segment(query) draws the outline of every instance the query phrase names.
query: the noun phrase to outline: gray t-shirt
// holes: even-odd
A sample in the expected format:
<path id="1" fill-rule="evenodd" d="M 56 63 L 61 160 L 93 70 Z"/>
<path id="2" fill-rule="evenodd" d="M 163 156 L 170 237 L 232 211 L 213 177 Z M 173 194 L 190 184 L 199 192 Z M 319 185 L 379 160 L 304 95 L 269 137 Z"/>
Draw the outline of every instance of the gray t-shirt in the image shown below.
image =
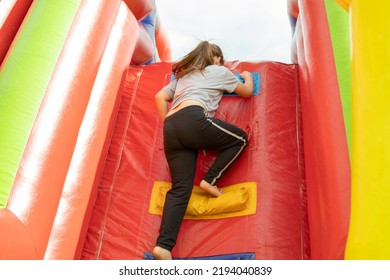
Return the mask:
<path id="1" fill-rule="evenodd" d="M 207 112 L 210 117 L 214 116 L 216 109 L 217 109 L 224 92 L 232 93 L 236 88 L 240 82 L 234 74 L 224 66 L 212 65 L 206 67 L 203 71 L 193 71 L 186 75 L 178 79 L 175 79 L 162 89 L 173 99 L 172 105 L 172 109 L 176 107 L 185 100 L 196 100 L 202 103 Z"/>

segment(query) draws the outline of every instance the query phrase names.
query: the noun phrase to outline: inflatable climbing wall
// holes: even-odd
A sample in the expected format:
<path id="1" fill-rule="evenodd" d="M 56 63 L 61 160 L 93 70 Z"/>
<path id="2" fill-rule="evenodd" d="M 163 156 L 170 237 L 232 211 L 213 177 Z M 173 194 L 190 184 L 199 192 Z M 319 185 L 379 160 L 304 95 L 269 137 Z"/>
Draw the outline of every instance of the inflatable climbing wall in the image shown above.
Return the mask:
<path id="1" fill-rule="evenodd" d="M 232 71 L 238 73 L 245 70 L 258 74 L 257 90 L 251 98 L 245 99 L 235 96 L 224 96 L 216 116 L 243 128 L 249 135 L 249 146 L 231 168 L 230 172 L 219 182 L 219 187 L 233 187 L 242 184 L 250 183 L 256 186 L 255 191 L 247 193 L 245 199 L 238 202 L 226 193 L 218 198 L 210 198 L 210 200 L 220 200 L 222 205 L 239 204 L 214 214 L 206 213 L 184 219 L 176 245 L 172 253 L 174 258 L 205 258 L 213 256 L 219 258 L 280 259 L 307 259 L 309 255 L 309 244 L 305 203 L 305 188 L 303 174 L 299 101 L 297 91 L 296 66 L 270 62 L 248 63 L 231 62 L 228 66 Z M 154 95 L 171 79 L 171 63 L 157 63 L 146 66 L 129 68 L 105 166 L 82 255 L 82 259 L 138 259 L 149 258 L 158 234 L 161 215 L 151 212 L 153 191 L 158 182 L 170 182 L 169 173 L 163 150 L 162 123 L 155 108 Z M 218 151 L 199 152 L 197 172 L 194 184 L 198 185 Z M 250 201 L 256 201 L 254 208 L 248 213 L 242 212 L 243 208 L 249 207 Z"/>

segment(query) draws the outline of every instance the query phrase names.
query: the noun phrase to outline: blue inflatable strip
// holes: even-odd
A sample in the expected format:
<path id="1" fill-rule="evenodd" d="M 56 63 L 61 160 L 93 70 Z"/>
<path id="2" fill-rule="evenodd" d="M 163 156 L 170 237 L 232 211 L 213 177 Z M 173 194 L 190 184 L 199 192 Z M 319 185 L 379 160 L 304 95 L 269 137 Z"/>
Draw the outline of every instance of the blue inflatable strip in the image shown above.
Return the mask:
<path id="1" fill-rule="evenodd" d="M 296 29 L 297 19 L 298 18 L 292 17 L 294 16 L 289 15 L 289 20 L 292 32 L 292 35 L 294 35 Z"/>
<path id="2" fill-rule="evenodd" d="M 255 253 L 249 252 L 244 253 L 227 254 L 219 255 L 207 256 L 199 257 L 179 258 L 173 258 L 173 260 L 255 260 Z M 156 260 L 152 253 L 146 252 L 145 251 L 143 260 Z"/>
<path id="3" fill-rule="evenodd" d="M 258 72 L 254 72 L 250 73 L 252 74 L 254 81 L 254 88 L 252 94 L 253 95 L 259 95 L 260 93 L 260 73 Z M 244 80 L 239 74 L 235 74 L 236 78 L 242 82 L 244 82 Z M 235 93 L 224 93 L 225 96 L 239 96 Z M 172 74 L 170 80 L 170 82 L 174 80 L 176 75 Z"/>
<path id="4" fill-rule="evenodd" d="M 140 21 L 141 23 L 145 28 L 152 41 L 154 46 L 156 45 L 155 36 L 156 17 L 156 11 L 154 11 Z M 153 58 L 144 64 L 147 65 L 154 63 L 156 60 L 156 55 L 153 55 Z"/>

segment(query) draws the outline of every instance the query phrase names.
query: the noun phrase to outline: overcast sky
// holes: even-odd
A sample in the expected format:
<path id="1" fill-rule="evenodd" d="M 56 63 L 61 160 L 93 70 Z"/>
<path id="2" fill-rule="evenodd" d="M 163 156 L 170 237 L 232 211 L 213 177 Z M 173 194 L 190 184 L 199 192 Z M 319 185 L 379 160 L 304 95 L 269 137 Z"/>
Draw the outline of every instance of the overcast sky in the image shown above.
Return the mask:
<path id="1" fill-rule="evenodd" d="M 267 60 L 291 63 L 290 55 L 291 33 L 287 10 L 287 0 L 155 0 L 162 25 L 167 29 L 171 44 L 173 60 L 180 58 L 195 47 L 200 40 L 208 40 L 219 45 L 222 49 L 226 60 L 256 61 Z"/>

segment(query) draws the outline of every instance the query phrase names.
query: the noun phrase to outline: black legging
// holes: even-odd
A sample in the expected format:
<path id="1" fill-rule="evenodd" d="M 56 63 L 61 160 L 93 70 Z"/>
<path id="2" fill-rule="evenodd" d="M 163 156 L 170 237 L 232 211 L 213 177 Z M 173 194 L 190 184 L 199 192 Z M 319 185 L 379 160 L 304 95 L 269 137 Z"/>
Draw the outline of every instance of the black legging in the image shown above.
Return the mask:
<path id="1" fill-rule="evenodd" d="M 229 167 L 244 149 L 247 143 L 247 136 L 246 132 L 235 126 L 218 119 L 208 117 L 202 107 L 195 105 L 186 107 L 167 117 L 164 122 L 164 143 L 165 155 L 169 166 L 172 182 L 172 188 L 167 192 L 166 197 L 160 230 L 160 234 L 157 240 L 157 245 L 170 251 L 175 245 L 179 229 L 185 214 L 192 191 L 195 176 L 197 156 L 200 149 L 219 149 L 220 153 L 206 174 L 204 180 L 214 186 L 227 172 Z"/>

